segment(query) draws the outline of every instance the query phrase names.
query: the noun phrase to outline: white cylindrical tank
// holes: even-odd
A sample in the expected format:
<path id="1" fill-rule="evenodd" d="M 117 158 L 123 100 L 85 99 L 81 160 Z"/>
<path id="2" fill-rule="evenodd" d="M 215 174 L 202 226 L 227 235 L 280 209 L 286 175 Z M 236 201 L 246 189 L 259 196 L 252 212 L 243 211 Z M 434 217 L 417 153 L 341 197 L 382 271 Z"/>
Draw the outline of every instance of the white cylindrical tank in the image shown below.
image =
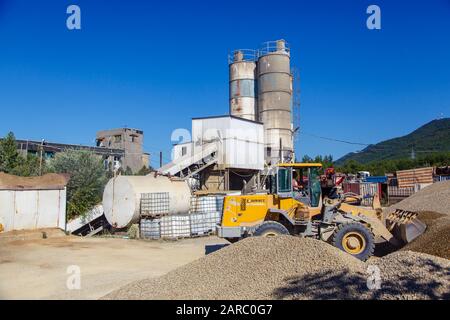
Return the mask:
<path id="1" fill-rule="evenodd" d="M 114 228 L 124 228 L 131 224 L 139 221 L 140 209 L 141 195 L 145 193 L 169 193 L 169 208 L 170 214 L 188 213 L 189 212 L 191 192 L 189 187 L 186 181 L 176 181 L 164 176 L 155 176 L 152 174 L 147 176 L 119 176 L 111 179 L 106 186 L 103 195 L 103 206 L 106 219 Z"/>
<path id="2" fill-rule="evenodd" d="M 230 84 L 229 82 L 230 96 L 230 114 L 237 117 L 255 121 L 257 117 L 256 111 L 257 107 L 256 100 L 255 81 L 256 63 L 256 54 L 254 50 L 237 50 L 229 59 L 229 76 Z"/>
<path id="3" fill-rule="evenodd" d="M 259 120 L 264 124 L 266 152 L 266 162 L 273 164 L 291 159 L 294 151 L 293 145 L 292 108 L 292 77 L 290 67 L 290 51 L 285 40 L 278 40 L 274 42 L 267 42 L 264 48 L 260 50 L 260 54 L 258 62 L 258 100 Z"/>

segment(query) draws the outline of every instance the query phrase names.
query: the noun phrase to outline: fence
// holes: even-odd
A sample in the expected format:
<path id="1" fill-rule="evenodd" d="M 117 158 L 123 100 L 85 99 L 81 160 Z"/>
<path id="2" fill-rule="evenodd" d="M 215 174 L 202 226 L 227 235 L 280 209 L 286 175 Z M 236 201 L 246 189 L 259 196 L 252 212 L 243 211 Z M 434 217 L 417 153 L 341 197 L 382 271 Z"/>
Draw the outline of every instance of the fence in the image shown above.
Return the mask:
<path id="1" fill-rule="evenodd" d="M 373 197 L 377 194 L 381 197 L 381 189 L 378 183 L 362 182 L 361 183 L 357 182 L 358 183 L 343 183 L 343 189 L 344 193 L 353 193 L 362 196 L 362 200 L 361 204 L 364 206 L 372 206 L 373 202 Z"/>
<path id="2" fill-rule="evenodd" d="M 422 187 L 418 184 L 417 184 L 413 186 L 403 187 L 401 188 L 397 186 L 388 186 L 388 201 L 389 205 L 391 205 L 397 203 L 419 191 Z"/>
<path id="3" fill-rule="evenodd" d="M 364 206 L 372 206 L 374 196 L 377 195 L 379 196 L 379 199 L 381 199 L 381 192 L 380 194 L 381 189 L 379 183 L 374 183 L 362 182 L 364 183 L 360 183 L 360 190 L 359 194 L 362 196 L 362 200 L 361 204 Z"/>
<path id="4" fill-rule="evenodd" d="M 392 186 L 388 186 L 388 195 L 391 197 L 403 197 L 405 198 L 410 196 L 416 192 L 417 188 L 413 186 L 400 188 L 401 187 Z"/>
<path id="5" fill-rule="evenodd" d="M 344 193 L 353 193 L 359 195 L 360 193 L 360 188 L 359 183 L 343 183 L 343 189 Z"/>

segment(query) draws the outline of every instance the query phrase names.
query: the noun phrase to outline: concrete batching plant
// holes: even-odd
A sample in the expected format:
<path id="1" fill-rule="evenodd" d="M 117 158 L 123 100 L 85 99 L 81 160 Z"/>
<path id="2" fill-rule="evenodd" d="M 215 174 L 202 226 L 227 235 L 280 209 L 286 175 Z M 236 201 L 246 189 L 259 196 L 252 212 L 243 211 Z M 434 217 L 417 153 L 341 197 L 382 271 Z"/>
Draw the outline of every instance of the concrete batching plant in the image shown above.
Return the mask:
<path id="1" fill-rule="evenodd" d="M 292 106 L 293 96 L 293 79 L 291 71 L 291 59 L 289 45 L 283 39 L 264 43 L 260 50 L 241 49 L 234 51 L 229 57 L 229 115 L 192 119 L 192 141 L 174 146 L 173 161 L 159 169 L 160 173 L 175 176 L 185 180 L 196 180 L 195 189 L 214 191 L 240 190 L 250 184 L 255 188 L 263 185 L 261 177 L 270 173 L 269 168 L 281 162 L 290 162 L 294 159 Z"/>

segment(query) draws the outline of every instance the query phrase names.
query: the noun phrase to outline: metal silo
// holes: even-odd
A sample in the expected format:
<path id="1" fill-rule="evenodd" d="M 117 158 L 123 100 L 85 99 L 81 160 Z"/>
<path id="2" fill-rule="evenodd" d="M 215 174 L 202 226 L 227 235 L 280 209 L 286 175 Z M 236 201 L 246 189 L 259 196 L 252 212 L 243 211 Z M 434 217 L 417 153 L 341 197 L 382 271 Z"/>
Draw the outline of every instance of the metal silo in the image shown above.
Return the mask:
<path id="1" fill-rule="evenodd" d="M 256 52 L 253 50 L 237 50 L 229 58 L 230 97 L 230 114 L 237 117 L 255 121 L 257 117 L 256 106 L 257 101 L 256 96 L 255 84 L 256 64 Z"/>
<path id="2" fill-rule="evenodd" d="M 291 112 L 292 98 L 292 77 L 290 67 L 290 51 L 284 39 L 265 43 L 259 54 L 257 73 L 258 85 L 258 100 L 259 120 L 264 124 L 266 152 L 266 162 L 273 164 L 283 161 L 289 161 L 293 155 L 293 133 Z"/>

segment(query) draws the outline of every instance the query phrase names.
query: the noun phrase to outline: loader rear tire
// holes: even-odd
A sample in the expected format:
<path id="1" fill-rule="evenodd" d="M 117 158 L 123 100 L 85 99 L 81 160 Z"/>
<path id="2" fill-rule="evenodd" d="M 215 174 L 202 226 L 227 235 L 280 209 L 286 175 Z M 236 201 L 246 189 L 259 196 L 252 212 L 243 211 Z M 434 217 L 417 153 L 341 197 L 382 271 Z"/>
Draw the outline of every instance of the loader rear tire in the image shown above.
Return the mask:
<path id="1" fill-rule="evenodd" d="M 365 261 L 373 255 L 375 247 L 375 238 L 373 233 L 366 226 L 361 223 L 355 222 L 350 223 L 345 223 L 338 225 L 333 235 L 332 241 L 332 245 L 347 253 L 363 261 Z"/>
<path id="2" fill-rule="evenodd" d="M 283 225 L 280 223 L 273 221 L 267 221 L 263 223 L 262 223 L 255 231 L 253 235 L 256 236 L 269 237 L 273 237 L 281 235 L 288 235 L 289 233 L 288 229 Z"/>

